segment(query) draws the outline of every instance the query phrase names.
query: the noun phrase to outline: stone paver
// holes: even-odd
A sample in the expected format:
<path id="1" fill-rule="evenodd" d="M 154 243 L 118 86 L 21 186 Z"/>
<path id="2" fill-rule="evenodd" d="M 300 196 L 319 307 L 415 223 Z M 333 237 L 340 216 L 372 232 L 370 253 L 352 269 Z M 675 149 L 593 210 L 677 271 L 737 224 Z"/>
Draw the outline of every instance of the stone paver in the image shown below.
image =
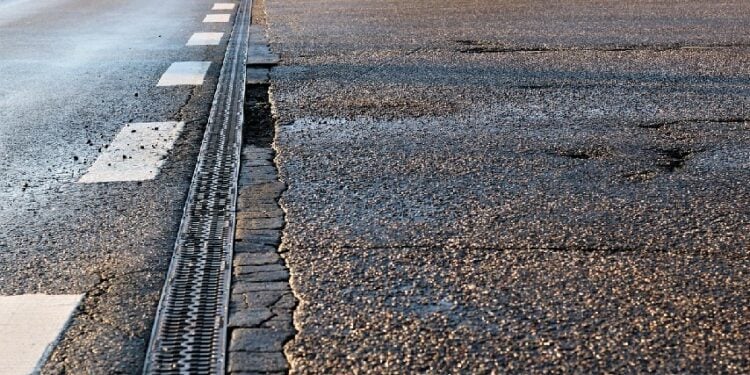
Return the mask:
<path id="1" fill-rule="evenodd" d="M 227 370 L 230 374 L 287 374 L 289 366 L 283 352 L 283 347 L 287 341 L 293 338 L 295 331 L 292 321 L 292 315 L 297 303 L 289 284 L 290 273 L 278 251 L 285 222 L 285 215 L 278 202 L 287 186 L 280 179 L 274 162 L 275 152 L 270 144 L 270 139 L 252 136 L 252 132 L 271 122 L 255 123 L 260 113 L 247 113 L 245 144 L 243 148 L 238 193 L 230 314 L 228 325 L 230 337 Z M 263 80 L 259 79 L 259 75 L 267 77 L 267 71 L 262 74 L 249 67 L 248 90 L 257 93 L 267 89 Z M 251 52 L 262 48 L 268 49 L 262 27 L 254 26 L 251 31 Z M 248 108 L 252 111 L 266 103 L 248 102 Z"/>
<path id="2" fill-rule="evenodd" d="M 281 239 L 281 230 L 284 225 L 284 214 L 277 202 L 286 187 L 277 178 L 273 160 L 273 149 L 248 145 L 244 147 L 238 199 L 238 210 L 235 236 L 236 242 L 233 264 L 232 301 L 229 321 L 230 337 L 228 372 L 233 374 L 252 373 L 287 372 L 288 365 L 282 351 L 284 343 L 293 337 L 292 312 L 297 304 L 289 285 L 289 272 L 277 249 Z M 263 179 L 260 184 L 256 179 Z"/>
<path id="3" fill-rule="evenodd" d="M 251 372 L 259 372 L 260 369 L 265 372 L 277 372 L 282 373 L 288 371 L 288 365 L 282 353 L 261 353 L 239 352 L 232 352 L 230 355 L 230 364 L 228 371 L 232 373 Z"/>

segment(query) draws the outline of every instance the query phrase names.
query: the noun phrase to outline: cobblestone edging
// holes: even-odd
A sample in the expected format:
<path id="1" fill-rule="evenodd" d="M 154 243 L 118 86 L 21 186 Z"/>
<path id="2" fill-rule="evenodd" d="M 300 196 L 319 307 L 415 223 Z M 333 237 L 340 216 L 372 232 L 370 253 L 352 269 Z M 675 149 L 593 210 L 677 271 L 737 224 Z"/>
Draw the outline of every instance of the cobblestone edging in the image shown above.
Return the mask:
<path id="1" fill-rule="evenodd" d="M 274 162 L 275 151 L 272 147 L 275 129 L 269 98 L 269 71 L 279 60 L 271 51 L 265 34 L 264 1 L 254 0 L 248 49 L 243 146 L 238 191 L 234 253 L 230 305 L 227 374 L 285 374 L 289 372 L 289 366 L 283 351 L 284 344 L 293 338 L 296 332 L 293 323 L 293 312 L 298 302 L 289 285 L 289 271 L 278 251 L 285 222 L 284 213 L 279 204 L 279 200 L 287 185 L 278 179 L 278 172 Z"/>
<path id="2" fill-rule="evenodd" d="M 297 303 L 289 284 L 289 272 L 283 260 L 278 253 L 284 221 L 284 213 L 277 202 L 286 187 L 284 183 L 278 180 L 277 171 L 273 163 L 274 151 L 271 147 L 260 147 L 256 145 L 244 145 L 242 153 L 242 163 L 240 175 L 231 294 L 229 326 L 230 338 L 227 372 L 232 374 L 253 373 L 287 373 L 289 367 L 283 352 L 283 345 L 294 336 L 295 330 L 292 321 L 293 311 Z"/>

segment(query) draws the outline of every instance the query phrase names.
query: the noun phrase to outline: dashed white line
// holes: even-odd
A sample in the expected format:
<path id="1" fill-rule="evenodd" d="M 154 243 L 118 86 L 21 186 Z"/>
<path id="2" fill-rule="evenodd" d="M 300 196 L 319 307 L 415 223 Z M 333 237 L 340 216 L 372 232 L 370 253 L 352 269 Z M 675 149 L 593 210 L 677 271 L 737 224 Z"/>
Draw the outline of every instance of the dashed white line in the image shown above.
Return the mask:
<path id="1" fill-rule="evenodd" d="M 52 350 L 72 314 L 80 303 L 82 295 L 36 295 L 0 296 L 0 375 L 15 375 L 35 373 Z"/>
<path id="2" fill-rule="evenodd" d="M 230 21 L 231 14 L 209 14 L 207 15 L 206 15 L 203 21 L 205 23 L 225 23 Z"/>
<path id="3" fill-rule="evenodd" d="M 211 45 L 219 45 L 224 34 L 225 33 L 219 32 L 199 32 L 193 34 L 186 44 L 188 46 Z"/>
<path id="4" fill-rule="evenodd" d="M 83 176 L 79 179 L 78 183 L 90 183 L 151 180 L 156 177 L 169 151 L 173 146 L 181 131 L 184 127 L 184 122 L 155 122 L 151 123 L 132 123 L 125 125 L 112 142 Z"/>
<path id="5" fill-rule="evenodd" d="M 158 86 L 196 85 L 201 85 L 210 66 L 210 62 L 190 61 L 185 62 L 174 62 L 161 77 L 157 85 Z"/>
<path id="6" fill-rule="evenodd" d="M 233 10 L 235 5 L 234 3 L 215 3 L 213 6 L 212 10 Z"/>

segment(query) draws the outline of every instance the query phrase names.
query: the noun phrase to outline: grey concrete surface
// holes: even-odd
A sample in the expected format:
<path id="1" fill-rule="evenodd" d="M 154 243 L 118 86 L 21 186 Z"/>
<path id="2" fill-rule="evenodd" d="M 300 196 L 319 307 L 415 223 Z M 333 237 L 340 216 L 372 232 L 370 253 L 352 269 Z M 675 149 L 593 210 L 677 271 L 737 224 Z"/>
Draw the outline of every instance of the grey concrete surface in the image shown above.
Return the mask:
<path id="1" fill-rule="evenodd" d="M 231 24 L 202 24 L 203 15 L 209 13 L 214 1 L 126 1 L 56 0 L 50 1 L 0 0 L 0 195 L 0 295 L 37 293 L 60 294 L 87 293 L 81 307 L 43 372 L 77 374 L 138 373 L 141 367 L 157 302 L 172 250 L 177 227 L 211 101 L 224 47 L 185 47 L 188 38 L 196 31 L 229 31 Z M 96 184 L 74 183 L 127 122 L 186 121 L 186 128 L 154 181 Z M 213 61 L 203 87 L 155 87 L 161 75 L 173 61 Z"/>
<path id="2" fill-rule="evenodd" d="M 282 57 L 281 65 L 272 70 L 272 97 L 280 123 L 275 146 L 281 177 L 288 186 L 281 201 L 287 216 L 282 245 L 299 305 L 295 313 L 296 338 L 285 347 L 293 373 L 610 372 L 750 373 L 750 256 L 748 252 L 749 208 L 750 120 L 750 4 L 742 1 L 720 2 L 512 1 L 266 0 L 271 47 Z"/>

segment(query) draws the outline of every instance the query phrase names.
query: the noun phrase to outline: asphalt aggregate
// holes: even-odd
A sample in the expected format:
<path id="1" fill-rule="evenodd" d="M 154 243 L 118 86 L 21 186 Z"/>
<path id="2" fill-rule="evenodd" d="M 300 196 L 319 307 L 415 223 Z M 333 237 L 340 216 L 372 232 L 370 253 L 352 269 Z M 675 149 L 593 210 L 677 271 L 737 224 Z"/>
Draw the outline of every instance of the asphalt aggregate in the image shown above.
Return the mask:
<path id="1" fill-rule="evenodd" d="M 196 31 L 230 31 L 225 24 L 205 24 L 201 22 L 214 2 L 203 1 L 54 0 L 50 1 L 0 0 L 0 167 L 0 295 L 33 294 L 85 294 L 85 298 L 42 373 L 92 374 L 139 373 L 187 192 L 225 47 L 185 47 L 186 40 Z M 169 154 L 157 178 L 149 181 L 90 184 L 75 183 L 127 122 L 185 121 L 185 129 Z M 162 73 L 175 61 L 212 61 L 203 86 L 155 87 Z"/>
<path id="2" fill-rule="evenodd" d="M 295 314 L 296 337 L 285 346 L 294 373 L 542 373 L 651 373 L 750 373 L 750 191 L 747 184 L 750 161 L 750 2 L 719 2 L 515 1 L 265 0 L 266 20 L 273 49 L 281 55 L 282 64 L 272 70 L 272 101 L 279 125 L 275 144 L 281 177 L 288 186 L 281 202 L 286 214 L 282 250 L 291 271 L 291 284 L 300 303 Z"/>

